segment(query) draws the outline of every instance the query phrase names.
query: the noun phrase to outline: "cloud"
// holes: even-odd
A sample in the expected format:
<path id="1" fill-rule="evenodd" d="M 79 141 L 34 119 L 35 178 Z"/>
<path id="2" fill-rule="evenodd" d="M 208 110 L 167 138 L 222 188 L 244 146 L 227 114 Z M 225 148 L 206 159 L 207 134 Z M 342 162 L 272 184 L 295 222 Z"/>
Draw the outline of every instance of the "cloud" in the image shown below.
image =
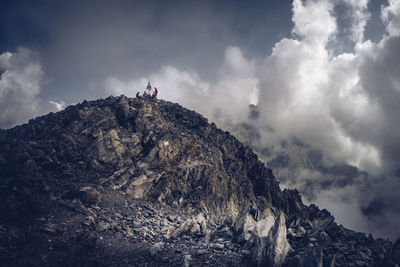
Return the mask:
<path id="1" fill-rule="evenodd" d="M 292 19 L 294 24 L 293 32 L 303 38 L 303 42 L 315 42 L 324 45 L 335 31 L 337 27 L 335 19 L 332 15 L 334 5 L 330 1 L 326 0 L 316 1 L 311 1 L 293 0 L 293 15 Z"/>
<path id="2" fill-rule="evenodd" d="M 62 97 L 66 102 L 78 102 L 86 98 L 91 99 L 99 97 L 100 91 L 90 86 L 109 76 L 114 77 L 122 81 L 136 80 L 154 73 L 167 66 L 171 66 L 180 70 L 194 70 L 201 78 L 214 83 L 217 78 L 216 70 L 223 59 L 226 46 L 238 46 L 247 55 L 262 55 L 267 47 L 282 35 L 287 35 L 290 28 L 290 2 L 267 2 L 259 0 L 250 5 L 240 1 L 186 1 L 174 0 L 167 2 L 158 0 L 116 1 L 99 0 L 95 1 L 85 1 L 73 0 L 60 4 L 49 0 L 44 0 L 42 5 L 38 6 L 29 1 L 2 3 L 0 11 L 0 51 L 8 50 L 19 44 L 40 52 L 42 66 L 48 82 L 42 85 L 41 92 L 50 98 Z"/>
<path id="3" fill-rule="evenodd" d="M 260 107 L 264 116 L 260 116 L 259 129 L 266 129 L 266 124 L 272 128 L 267 141 L 274 147 L 283 140 L 298 139 L 323 153 L 327 165 L 344 163 L 352 165 L 370 173 L 362 179 L 347 176 L 347 183 L 334 183 L 341 180 L 339 176 L 327 177 L 323 174 L 305 169 L 293 173 L 291 185 L 299 188 L 308 197 L 323 207 L 330 208 L 339 221 L 357 230 L 369 231 L 386 237 L 399 238 L 400 230 L 394 226 L 399 223 L 399 211 L 394 203 L 400 202 L 400 198 L 392 188 L 398 188 L 400 156 L 400 150 L 398 121 L 400 121 L 400 67 L 399 63 L 400 39 L 398 35 L 399 1 L 389 1 L 389 5 L 382 7 L 382 18 L 388 34 L 378 42 L 363 41 L 363 30 L 368 17 L 365 2 L 344 1 L 355 13 L 351 35 L 354 41 L 352 52 L 338 52 L 329 46 L 330 42 L 336 42 L 338 37 L 332 5 L 327 1 L 294 1 L 293 10 L 294 32 L 299 38 L 284 39 L 276 44 L 271 55 L 266 58 L 259 69 L 260 85 Z M 366 212 L 374 207 L 373 203 L 383 203 L 373 212 Z M 327 18 L 327 28 L 318 26 L 324 25 L 321 18 Z M 381 231 L 382 223 L 387 226 Z"/>
<path id="4" fill-rule="evenodd" d="M 249 104 L 257 104 L 258 100 L 258 80 L 255 76 L 255 62 L 245 58 L 241 50 L 237 47 L 228 47 L 225 52 L 224 63 L 218 71 L 218 80 L 213 83 L 206 82 L 201 79 L 197 73 L 191 70 L 180 70 L 175 67 L 170 66 L 166 66 L 151 75 L 150 79 L 154 87 L 158 87 L 159 91 L 159 98 L 165 99 L 174 102 L 182 103 L 187 107 L 196 110 L 211 120 L 226 123 L 236 123 L 247 120 L 248 108 Z M 148 78 L 144 77 L 137 80 L 129 81 L 123 81 L 114 77 L 110 76 L 106 77 L 102 85 L 106 94 L 126 94 L 129 96 L 134 96 L 138 92 L 142 93 L 147 82 Z"/>
<path id="5" fill-rule="evenodd" d="M 328 50 L 328 44 L 337 34 L 336 22 L 333 12 L 333 5 L 328 1 L 294 1 L 293 8 L 294 33 L 298 35 L 299 39 L 284 39 L 275 45 L 272 54 L 261 63 L 258 69 L 258 77 L 260 77 L 260 107 L 262 115 L 259 124 L 266 124 L 274 129 L 272 140 L 277 144 L 283 140 L 289 140 L 295 137 L 323 152 L 327 162 L 334 160 L 351 164 L 364 168 L 370 166 L 379 167 L 380 163 L 379 151 L 372 144 L 366 143 L 347 133 L 345 126 L 353 126 L 341 121 L 339 115 L 344 113 L 343 109 L 351 109 L 351 115 L 356 106 L 359 110 L 355 113 L 362 117 L 365 109 L 369 104 L 368 100 L 358 86 L 358 56 L 354 54 L 346 54 L 332 55 L 332 51 Z"/>
<path id="6" fill-rule="evenodd" d="M 0 82 L 0 105 L 1 109 L 0 116 L 0 128 L 9 128 L 25 122 L 29 119 L 42 114 L 52 111 L 60 110 L 65 106 L 64 102 L 57 103 L 53 101 L 48 102 L 44 102 L 40 95 L 41 86 L 43 82 L 43 72 L 38 53 L 24 47 L 20 47 L 14 52 L 5 52 L 0 55 L 0 71 L 1 75 Z"/>
<path id="7" fill-rule="evenodd" d="M 390 36 L 398 36 L 400 33 L 400 1 L 396 0 L 389 0 L 389 4 L 386 6 L 382 6 L 381 18 L 386 26 L 386 29 Z"/>
<path id="8" fill-rule="evenodd" d="M 1 108 L 0 119 L 0 128 L 7 128 L 13 126 L 37 115 L 40 108 L 38 104 L 38 95 L 40 91 L 40 85 L 42 80 L 43 72 L 37 54 L 25 48 L 19 47 L 15 53 L 5 52 L 0 55 L 0 70 L 2 71 L 0 83 L 0 104 Z"/>
<path id="9" fill-rule="evenodd" d="M 353 184 L 342 187 L 332 188 L 329 190 L 322 190 L 318 192 L 314 200 L 318 205 L 322 206 L 330 211 L 335 217 L 339 219 L 339 223 L 342 224 L 351 229 L 368 233 L 371 233 L 371 229 L 368 224 L 369 222 L 365 216 L 360 208 L 362 204 L 360 203 L 360 199 L 353 196 L 358 196 L 362 194 L 358 185 Z M 377 234 L 376 229 L 377 229 L 376 224 L 372 230 L 374 234 Z"/>
<path id="10" fill-rule="evenodd" d="M 239 47 L 228 47 L 225 52 L 224 62 L 219 71 L 219 77 L 216 83 L 211 86 L 210 97 L 212 108 L 214 111 L 214 115 L 210 118 L 225 123 L 236 123 L 247 120 L 248 116 L 248 108 L 249 104 L 257 104 L 259 100 L 258 101 L 259 90 L 258 85 L 259 81 L 255 74 L 256 69 L 255 62 L 245 58 Z M 216 112 L 219 116 L 214 116 Z"/>
<path id="11" fill-rule="evenodd" d="M 399 58 L 400 41 L 400 37 L 390 37 L 384 39 L 377 45 L 367 48 L 366 51 L 360 51 L 359 80 L 358 84 L 362 89 L 366 101 L 363 115 L 359 120 L 359 127 L 353 127 L 350 132 L 352 136 L 375 146 L 380 150 L 382 158 L 386 164 L 382 166 L 386 169 L 391 168 L 399 163 L 400 157 L 397 156 L 400 146 L 396 140 L 400 133 L 400 130 L 396 123 L 400 119 L 399 115 L 400 87 L 400 73 L 397 58 Z M 394 166 L 388 166 L 388 162 Z"/>
<path id="12" fill-rule="evenodd" d="M 362 43 L 364 40 L 364 33 L 367 23 L 370 18 L 370 14 L 367 9 L 368 7 L 369 0 L 342 0 L 345 5 L 350 8 L 351 26 L 350 25 L 351 40 L 356 44 Z"/>
<path id="13" fill-rule="evenodd" d="M 102 86 L 107 94 L 119 95 L 120 94 L 125 94 L 129 96 L 135 96 L 138 91 L 141 95 L 143 93 L 149 78 L 153 86 L 159 89 L 158 97 L 167 100 L 180 103 L 184 103 L 187 107 L 192 108 L 204 113 L 208 113 L 208 108 L 200 106 L 201 99 L 205 100 L 209 93 L 209 84 L 201 80 L 195 72 L 189 70 L 183 71 L 171 66 L 166 66 L 154 73 L 149 77 L 143 77 L 137 80 L 129 81 L 123 81 L 111 76 L 107 77 L 102 84 Z"/>
<path id="14" fill-rule="evenodd" d="M 66 107 L 66 103 L 64 101 L 58 102 L 57 102 L 50 100 L 49 103 L 52 107 L 52 109 L 56 111 L 60 111 L 64 109 Z"/>

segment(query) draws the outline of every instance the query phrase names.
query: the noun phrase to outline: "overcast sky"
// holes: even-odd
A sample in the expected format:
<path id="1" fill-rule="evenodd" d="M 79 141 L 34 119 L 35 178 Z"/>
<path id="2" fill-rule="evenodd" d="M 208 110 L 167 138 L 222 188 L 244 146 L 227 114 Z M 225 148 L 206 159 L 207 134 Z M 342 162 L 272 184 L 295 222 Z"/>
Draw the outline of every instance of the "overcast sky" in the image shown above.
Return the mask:
<path id="1" fill-rule="evenodd" d="M 148 76 L 159 90 L 159 96 L 196 110 L 215 122 L 245 122 L 249 104 L 257 104 L 262 114 L 255 124 L 267 146 L 295 138 L 322 152 L 325 164 L 342 163 L 349 164 L 369 173 L 372 181 L 353 183 L 344 188 L 335 188 L 321 194 L 316 203 L 334 210 L 338 221 L 354 229 L 368 231 L 392 238 L 399 237 L 400 211 L 398 207 L 400 183 L 400 36 L 400 0 L 264 0 L 244 1 L 240 0 L 168 1 L 157 0 L 135 1 L 74 1 L 14 1 L 0 0 L 0 128 L 9 128 L 38 115 L 61 109 L 66 105 L 107 96 L 123 94 L 131 96 L 144 89 Z M 380 219 L 368 217 L 361 209 L 378 200 L 374 208 Z M 349 214 L 354 214 L 354 219 L 349 220 Z"/>

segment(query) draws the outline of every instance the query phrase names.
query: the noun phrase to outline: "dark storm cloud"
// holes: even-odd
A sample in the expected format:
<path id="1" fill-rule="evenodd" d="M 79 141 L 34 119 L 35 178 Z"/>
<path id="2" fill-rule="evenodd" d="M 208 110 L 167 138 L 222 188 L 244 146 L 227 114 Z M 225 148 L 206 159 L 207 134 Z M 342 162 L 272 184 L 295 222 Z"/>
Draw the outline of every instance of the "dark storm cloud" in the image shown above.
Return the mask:
<path id="1" fill-rule="evenodd" d="M 383 119 L 382 124 L 377 134 L 373 136 L 369 136 L 366 132 L 360 132 L 354 133 L 360 136 L 366 136 L 371 143 L 376 143 L 381 149 L 383 158 L 386 163 L 396 164 L 397 169 L 400 161 L 400 128 L 398 124 L 400 121 L 400 69 L 399 65 L 400 53 L 400 37 L 388 37 L 374 53 L 365 57 L 365 61 L 360 70 L 360 75 L 362 84 L 370 98 L 377 102 L 381 109 Z M 369 126 L 374 129 L 374 124 Z M 369 115 L 374 117 L 374 114 Z"/>
<path id="2" fill-rule="evenodd" d="M 227 45 L 237 45 L 252 56 L 264 54 L 269 47 L 280 38 L 279 34 L 287 34 L 290 30 L 290 1 L 217 1 L 173 1 L 33 1 L 6 2 L 2 11 L 0 27 L 4 30 L 4 34 L 0 35 L 3 44 L 2 51 L 12 50 L 21 45 L 37 51 L 41 54 L 43 68 L 49 81 L 42 91 L 43 95 L 52 96 L 70 101 L 74 101 L 83 97 L 96 98 L 100 93 L 90 89 L 91 84 L 109 75 L 124 79 L 132 79 L 148 75 L 166 65 L 195 70 L 203 77 L 208 80 L 216 78 L 215 70 L 223 59 L 224 51 Z"/>

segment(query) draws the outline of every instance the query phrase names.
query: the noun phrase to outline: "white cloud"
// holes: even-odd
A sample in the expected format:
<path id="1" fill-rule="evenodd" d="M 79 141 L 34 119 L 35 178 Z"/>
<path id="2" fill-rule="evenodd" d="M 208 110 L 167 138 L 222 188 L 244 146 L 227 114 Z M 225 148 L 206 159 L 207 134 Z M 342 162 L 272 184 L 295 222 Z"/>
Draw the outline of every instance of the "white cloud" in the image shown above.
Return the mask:
<path id="1" fill-rule="evenodd" d="M 152 86 L 158 88 L 158 97 L 162 99 L 185 104 L 187 107 L 195 109 L 204 114 L 208 112 L 208 107 L 201 105 L 206 103 L 203 98 L 209 94 L 209 84 L 201 80 L 195 72 L 189 70 L 183 71 L 171 66 L 166 66 L 151 75 L 150 79 Z M 136 95 L 138 91 L 140 95 L 143 93 L 148 81 L 149 77 L 144 77 L 137 80 L 129 81 L 122 81 L 114 77 L 107 77 L 103 83 L 106 93 L 110 93 L 116 95 L 125 94 L 132 97 Z"/>
<path id="2" fill-rule="evenodd" d="M 320 44 L 324 46 L 332 34 L 336 32 L 336 23 L 335 18 L 332 14 L 333 9 L 334 5 L 328 0 L 311 1 L 309 0 L 304 2 L 301 0 L 293 0 L 293 15 L 292 19 L 295 25 L 293 29 L 293 32 L 301 36 L 305 42 L 315 42 Z"/>
<path id="3" fill-rule="evenodd" d="M 219 118 L 212 118 L 225 122 L 239 122 L 247 120 L 248 114 L 248 108 L 249 104 L 257 104 L 259 96 L 258 79 L 255 72 L 256 70 L 255 61 L 250 61 L 245 58 L 241 50 L 237 47 L 228 47 L 225 52 L 225 56 L 224 63 L 219 72 L 220 73 L 218 81 L 215 84 L 211 85 L 211 91 L 210 98 L 213 108 L 222 114 Z"/>
<path id="4" fill-rule="evenodd" d="M 260 106 L 263 114 L 259 129 L 266 129 L 265 123 L 275 131 L 268 132 L 270 145 L 277 145 L 280 141 L 294 137 L 323 152 L 326 162 L 343 162 L 356 166 L 373 174 L 373 185 L 361 179 L 356 185 L 330 188 L 321 192 L 314 201 L 326 208 L 330 208 L 339 221 L 358 230 L 372 230 L 376 233 L 396 237 L 400 232 L 388 224 L 388 231 L 377 231 L 377 225 L 385 220 L 366 217 L 361 210 L 361 205 L 367 205 L 372 199 L 384 199 L 386 203 L 394 203 L 400 200 L 393 194 L 386 196 L 380 192 L 391 192 L 395 182 L 391 179 L 381 178 L 390 176 L 398 167 L 400 162 L 398 138 L 400 131 L 397 125 L 400 120 L 400 68 L 399 64 L 400 52 L 400 39 L 398 35 L 399 1 L 389 1 L 389 6 L 382 8 L 382 16 L 389 34 L 379 42 L 363 41 L 363 32 L 369 15 L 366 10 L 367 2 L 344 1 L 350 6 L 355 18 L 353 22 L 352 34 L 354 45 L 352 53 L 343 53 L 330 50 L 329 41 L 337 41 L 332 6 L 326 1 L 295 1 L 293 7 L 294 32 L 300 36 L 296 39 L 284 39 L 277 43 L 272 54 L 265 59 L 259 71 L 260 83 Z M 319 175 L 316 179 L 311 173 L 305 176 L 300 174 L 293 176 L 292 184 L 300 186 L 305 183 L 323 184 L 324 180 Z M 385 204 L 382 208 L 382 214 L 376 214 L 390 221 L 398 221 L 395 208 Z M 328 20 L 326 30 L 316 24 L 324 25 L 322 17 Z"/>
<path id="5" fill-rule="evenodd" d="M 50 100 L 49 103 L 52 107 L 52 109 L 56 111 L 60 111 L 64 109 L 66 107 L 66 103 L 64 101 L 58 102 L 57 102 Z"/>
<path id="6" fill-rule="evenodd" d="M 19 47 L 16 52 L 5 52 L 0 55 L 0 71 L 1 75 L 0 82 L 0 128 L 9 128 L 22 123 L 36 116 L 52 111 L 59 111 L 65 107 L 65 103 L 62 101 L 58 103 L 53 101 L 44 102 L 40 95 L 41 88 L 43 77 L 43 72 L 38 53 L 23 47 Z"/>
<path id="7" fill-rule="evenodd" d="M 367 9 L 368 8 L 369 0 L 342 0 L 351 10 L 350 9 L 352 23 L 350 31 L 351 31 L 351 38 L 354 43 L 358 44 L 363 42 L 364 38 L 364 31 L 368 21 L 370 17 L 370 14 Z"/>
<path id="8" fill-rule="evenodd" d="M 365 110 L 370 107 L 369 100 L 358 85 L 359 80 L 358 71 L 359 63 L 358 56 L 354 54 L 341 54 L 334 57 L 327 47 L 329 40 L 335 37 L 336 27 L 332 4 L 326 1 L 294 1 L 293 10 L 294 32 L 300 35 L 301 39 L 284 39 L 275 45 L 272 54 L 260 65 L 258 75 L 260 79 L 260 106 L 263 115 L 260 123 L 265 123 L 274 129 L 273 143 L 295 137 L 323 152 L 328 161 L 343 161 L 361 167 L 371 166 L 376 167 L 380 165 L 379 152 L 372 144 L 366 144 L 347 133 L 346 126 L 353 126 L 344 123 L 339 119 L 340 112 L 349 111 L 360 119 L 365 114 Z"/>
<path id="9" fill-rule="evenodd" d="M 40 84 L 42 79 L 43 73 L 37 54 L 25 48 L 19 47 L 15 53 L 5 52 L 0 55 L 0 70 L 2 71 L 0 83 L 0 104 L 1 108 L 0 119 L 0 128 L 7 128 L 15 125 L 15 124 L 23 122 L 37 114 L 39 109 L 38 100 L 37 98 L 40 91 Z"/>
<path id="10" fill-rule="evenodd" d="M 389 5 L 385 6 L 382 5 L 382 8 L 381 17 L 386 26 L 386 29 L 390 36 L 396 36 L 400 35 L 400 1 L 398 0 L 389 0 Z"/>
<path id="11" fill-rule="evenodd" d="M 239 122 L 247 119 L 248 109 L 249 104 L 257 104 L 258 100 L 258 80 L 255 76 L 255 62 L 247 60 L 239 48 L 235 47 L 228 47 L 226 50 L 224 63 L 219 72 L 219 78 L 215 83 L 211 84 L 204 81 L 193 70 L 180 70 L 171 66 L 165 66 L 157 72 L 150 75 L 152 86 L 158 88 L 159 92 L 158 97 L 167 100 L 184 104 L 188 108 L 194 109 L 212 120 L 228 122 Z M 138 80 L 130 81 L 122 81 L 114 77 L 107 77 L 103 83 L 106 93 L 117 94 L 126 94 L 129 96 L 135 96 L 137 92 L 142 93 L 147 83 L 148 78 L 144 77 Z"/>

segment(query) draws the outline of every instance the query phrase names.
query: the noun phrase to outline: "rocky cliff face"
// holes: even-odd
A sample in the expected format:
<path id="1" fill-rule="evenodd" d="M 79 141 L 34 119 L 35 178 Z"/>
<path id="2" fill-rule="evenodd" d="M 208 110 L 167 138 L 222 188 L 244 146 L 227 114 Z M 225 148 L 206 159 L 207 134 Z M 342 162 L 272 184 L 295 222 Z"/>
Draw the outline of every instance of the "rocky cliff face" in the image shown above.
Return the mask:
<path id="1" fill-rule="evenodd" d="M 0 213 L 0 265 L 9 266 L 45 265 L 50 266 L 62 265 L 103 266 L 149 265 L 198 266 L 218 264 L 240 266 L 248 265 L 269 266 L 356 266 L 393 265 L 399 262 L 399 247 L 385 240 L 376 240 L 361 233 L 356 233 L 337 225 L 328 211 L 303 204 L 297 191 L 281 190 L 270 169 L 265 168 L 253 152 L 228 133 L 220 130 L 197 113 L 168 102 L 131 99 L 121 96 L 71 106 L 63 111 L 37 118 L 26 124 L 0 133 Z"/>

